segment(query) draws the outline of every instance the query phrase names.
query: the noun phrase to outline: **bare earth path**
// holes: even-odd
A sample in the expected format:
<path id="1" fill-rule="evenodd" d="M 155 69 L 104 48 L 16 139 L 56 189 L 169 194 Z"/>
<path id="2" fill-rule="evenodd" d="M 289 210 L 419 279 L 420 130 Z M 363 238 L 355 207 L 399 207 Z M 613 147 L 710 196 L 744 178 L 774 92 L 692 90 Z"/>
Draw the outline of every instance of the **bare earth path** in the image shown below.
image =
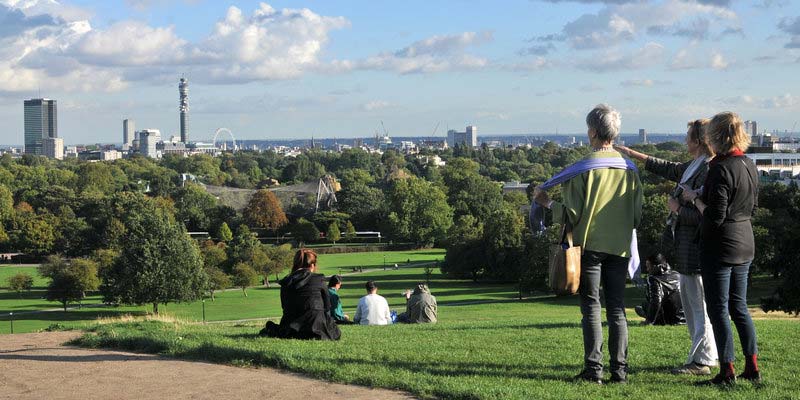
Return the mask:
<path id="1" fill-rule="evenodd" d="M 63 346 L 61 344 L 78 336 L 81 332 L 52 332 L 9 335 L 0 335 L 0 399 L 243 399 L 300 399 L 304 400 L 321 399 L 412 399 L 409 395 L 398 392 L 324 382 L 268 368 L 241 368 L 207 363 L 182 361 L 151 355 L 104 350 L 94 350 Z"/>

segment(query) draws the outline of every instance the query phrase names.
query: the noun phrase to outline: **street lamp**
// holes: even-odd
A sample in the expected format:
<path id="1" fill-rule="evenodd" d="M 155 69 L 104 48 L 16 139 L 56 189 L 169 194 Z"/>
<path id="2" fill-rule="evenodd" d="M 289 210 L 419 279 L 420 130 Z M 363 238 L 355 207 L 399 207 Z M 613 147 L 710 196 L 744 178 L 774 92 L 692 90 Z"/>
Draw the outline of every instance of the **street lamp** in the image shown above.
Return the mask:
<path id="1" fill-rule="evenodd" d="M 385 272 L 386 268 L 386 256 L 384 253 L 383 258 L 383 269 Z"/>

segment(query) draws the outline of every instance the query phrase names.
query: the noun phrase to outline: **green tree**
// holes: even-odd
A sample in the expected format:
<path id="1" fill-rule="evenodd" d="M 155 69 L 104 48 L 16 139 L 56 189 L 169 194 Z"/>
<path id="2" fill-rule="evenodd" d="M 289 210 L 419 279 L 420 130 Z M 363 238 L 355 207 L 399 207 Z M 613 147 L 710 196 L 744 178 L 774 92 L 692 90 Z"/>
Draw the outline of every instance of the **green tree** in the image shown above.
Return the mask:
<path id="1" fill-rule="evenodd" d="M 217 199 L 199 185 L 187 182 L 185 186 L 176 189 L 171 196 L 174 201 L 176 210 L 176 218 L 184 223 L 188 231 L 209 231 L 211 228 L 211 216 L 217 204 Z"/>
<path id="2" fill-rule="evenodd" d="M 279 229 L 288 223 L 288 220 L 277 197 L 273 192 L 262 188 L 254 193 L 243 213 L 246 220 L 258 227 L 272 231 Z"/>
<path id="3" fill-rule="evenodd" d="M 228 251 L 229 265 L 234 265 L 240 262 L 251 262 L 255 249 L 261 244 L 246 225 L 241 225 L 237 230 L 235 237 L 231 242 Z"/>
<path id="4" fill-rule="evenodd" d="M 139 194 L 124 193 L 121 199 L 125 212 L 121 217 L 127 229 L 127 242 L 113 266 L 104 273 L 101 289 L 106 301 L 128 304 L 153 304 L 153 313 L 158 314 L 158 305 L 170 302 L 189 301 L 199 299 L 206 288 L 206 278 L 200 253 L 194 241 L 189 238 L 183 225 L 178 222 L 154 201 Z"/>
<path id="5" fill-rule="evenodd" d="M 225 243 L 230 242 L 233 238 L 233 234 L 228 225 L 226 222 L 222 222 L 218 230 L 217 236 L 220 241 Z"/>
<path id="6" fill-rule="evenodd" d="M 224 273 L 220 268 L 212 267 L 206 267 L 205 270 L 206 274 L 208 277 L 207 289 L 210 295 L 211 300 L 215 302 L 215 291 L 227 289 L 227 288 L 232 286 L 232 282 L 230 276 Z"/>
<path id="7" fill-rule="evenodd" d="M 452 210 L 447 203 L 444 193 L 431 183 L 415 177 L 393 181 L 387 195 L 389 229 L 397 240 L 407 240 L 413 242 L 418 246 L 431 246 L 435 243 L 445 238 L 447 231 L 452 224 Z"/>
<path id="8" fill-rule="evenodd" d="M 241 287 L 246 298 L 248 296 L 246 291 L 247 287 L 255 285 L 258 279 L 258 275 L 254 269 L 249 265 L 245 263 L 239 263 L 234 266 L 233 271 L 233 284 L 238 287 Z"/>
<path id="9" fill-rule="evenodd" d="M 269 274 L 274 274 L 276 281 L 279 279 L 278 274 L 291 267 L 293 262 L 294 252 L 290 244 L 284 244 L 279 246 L 272 246 L 267 248 L 267 253 L 270 261 L 267 267 Z"/>
<path id="10" fill-rule="evenodd" d="M 326 233 L 327 239 L 331 241 L 332 241 L 334 245 L 337 241 L 341 239 L 341 233 L 338 226 L 338 223 L 334 222 L 329 225 L 329 226 Z"/>
<path id="11" fill-rule="evenodd" d="M 227 265 L 228 257 L 226 250 L 226 247 L 223 242 L 215 243 L 209 240 L 203 243 L 200 249 L 204 265 L 206 269 L 211 268 L 223 268 Z"/>
<path id="12" fill-rule="evenodd" d="M 97 263 L 88 259 L 74 259 L 70 262 L 58 256 L 49 256 L 45 263 L 41 264 L 38 269 L 40 274 L 44 277 L 50 279 L 46 295 L 47 301 L 57 301 L 61 302 L 66 312 L 68 303 L 76 301 L 81 301 L 86 296 L 86 292 L 96 290 L 99 284 Z"/>
<path id="13" fill-rule="evenodd" d="M 350 215 L 350 219 L 361 229 L 374 230 L 379 228 L 379 222 L 385 211 L 386 205 L 384 193 L 379 189 L 358 183 L 350 186 L 344 186 L 342 190 L 337 194 L 338 204 L 338 209 L 343 212 Z"/>
<path id="14" fill-rule="evenodd" d="M 348 220 L 346 224 L 345 234 L 345 238 L 349 241 L 355 240 L 356 236 L 356 231 L 351 221 Z"/>
<path id="15" fill-rule="evenodd" d="M 21 272 L 11 276 L 7 279 L 7 283 L 10 290 L 17 292 L 18 295 L 23 291 L 29 291 L 32 289 L 34 281 L 32 276 L 26 273 Z"/>
<path id="16" fill-rule="evenodd" d="M 301 244 L 316 241 L 319 237 L 319 231 L 315 225 L 311 222 L 301 217 L 293 227 L 292 226 L 291 232 L 294 238 Z"/>

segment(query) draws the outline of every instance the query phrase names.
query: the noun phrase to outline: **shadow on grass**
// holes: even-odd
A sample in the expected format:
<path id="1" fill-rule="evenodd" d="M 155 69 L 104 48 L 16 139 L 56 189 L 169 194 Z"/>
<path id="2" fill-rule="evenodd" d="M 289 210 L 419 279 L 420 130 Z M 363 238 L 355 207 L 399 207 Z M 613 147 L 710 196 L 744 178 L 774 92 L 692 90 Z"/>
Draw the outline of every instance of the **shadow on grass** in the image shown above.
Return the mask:
<path id="1" fill-rule="evenodd" d="M 91 320 L 99 318 L 108 318 L 119 317 L 125 315 L 141 316 L 147 313 L 143 311 L 89 311 L 73 310 L 68 312 L 60 311 L 53 311 L 33 313 L 23 314 L 13 314 L 14 321 L 48 321 L 63 322 L 76 321 Z M 3 315 L 0 319 L 0 321 L 9 321 L 11 318 L 7 315 Z"/>
<path id="2" fill-rule="evenodd" d="M 102 354 L 78 355 L 63 355 L 59 356 L 53 355 L 37 355 L 15 354 L 0 353 L 0 361 L 5 360 L 22 360 L 48 362 L 93 362 L 116 361 L 156 361 L 160 360 L 158 357 L 133 355 L 117 354 L 110 353 Z M 43 349 L 36 349 L 37 351 Z"/>

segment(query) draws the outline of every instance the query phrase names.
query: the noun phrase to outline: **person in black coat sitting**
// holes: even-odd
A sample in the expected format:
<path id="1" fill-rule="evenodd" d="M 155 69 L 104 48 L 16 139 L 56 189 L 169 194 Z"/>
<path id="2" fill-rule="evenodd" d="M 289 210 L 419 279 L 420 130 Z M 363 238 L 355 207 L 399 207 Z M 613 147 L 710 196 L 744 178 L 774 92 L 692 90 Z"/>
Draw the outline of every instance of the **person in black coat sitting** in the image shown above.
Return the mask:
<path id="1" fill-rule="evenodd" d="M 645 319 L 644 324 L 653 325 L 678 325 L 686 323 L 685 317 L 680 298 L 679 279 L 679 274 L 671 269 L 664 256 L 659 252 L 647 258 L 646 263 L 648 273 L 646 301 L 642 306 L 635 307 L 636 314 Z"/>
<path id="2" fill-rule="evenodd" d="M 283 315 L 279 325 L 271 321 L 267 322 L 266 327 L 259 333 L 264 336 L 284 338 L 307 339 L 336 340 L 340 339 L 341 333 L 330 313 L 331 305 L 324 275 L 315 273 L 317 268 L 317 254 L 310 249 L 299 249 L 295 255 L 292 272 L 280 281 L 280 293 Z"/>

